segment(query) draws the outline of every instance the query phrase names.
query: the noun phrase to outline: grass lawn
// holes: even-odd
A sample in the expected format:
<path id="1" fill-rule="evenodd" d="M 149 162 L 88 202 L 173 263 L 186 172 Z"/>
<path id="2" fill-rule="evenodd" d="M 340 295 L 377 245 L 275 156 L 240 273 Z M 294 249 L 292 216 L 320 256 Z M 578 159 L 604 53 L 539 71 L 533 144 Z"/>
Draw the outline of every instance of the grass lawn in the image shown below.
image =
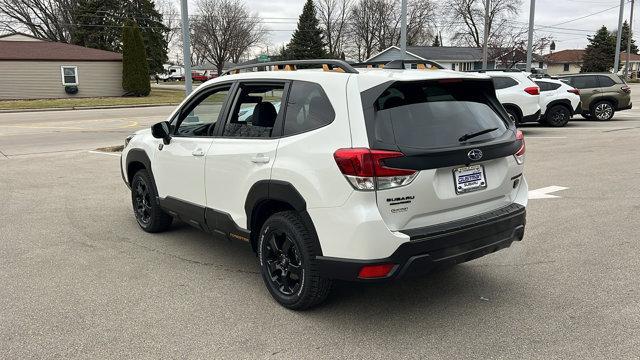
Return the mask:
<path id="1" fill-rule="evenodd" d="M 184 96 L 184 91 L 180 90 L 152 89 L 150 95 L 146 97 L 111 97 L 89 98 L 42 99 L 26 100 L 0 100 L 0 110 L 33 109 L 58 108 L 76 107 L 99 106 L 131 105 L 152 104 L 165 104 L 167 103 L 176 104 L 183 100 Z"/>

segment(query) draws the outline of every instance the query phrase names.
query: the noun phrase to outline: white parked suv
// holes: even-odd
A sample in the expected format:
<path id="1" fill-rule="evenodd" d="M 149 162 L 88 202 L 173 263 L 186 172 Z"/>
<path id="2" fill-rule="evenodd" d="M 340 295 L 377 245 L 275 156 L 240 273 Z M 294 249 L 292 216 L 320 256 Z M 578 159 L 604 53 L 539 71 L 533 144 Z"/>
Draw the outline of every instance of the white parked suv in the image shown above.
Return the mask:
<path id="1" fill-rule="evenodd" d="M 258 256 L 262 277 L 273 298 L 289 309 L 305 309 L 324 301 L 333 279 L 369 282 L 387 281 L 474 259 L 504 248 L 523 238 L 528 189 L 523 175 L 525 140 L 498 102 L 490 79 L 483 75 L 442 70 L 402 70 L 390 65 L 383 69 L 357 69 L 337 59 L 258 64 L 287 71 L 233 72 L 202 84 L 164 121 L 128 137 L 121 158 L 122 177 L 130 189 L 135 218 L 142 229 L 151 233 L 168 229 L 174 217 L 208 232 L 249 243 Z M 294 70 L 298 64 L 321 66 L 325 69 Z"/>
<path id="2" fill-rule="evenodd" d="M 517 124 L 529 122 L 535 122 L 539 121 L 541 113 L 539 102 L 539 88 L 530 78 L 528 73 L 515 70 L 511 71 L 507 70 L 486 70 L 488 71 L 480 71 L 491 77 L 493 80 L 498 100 L 502 103 L 506 111 L 514 120 Z"/>
<path id="3" fill-rule="evenodd" d="M 535 79 L 535 83 L 540 87 L 540 101 L 541 115 L 540 122 L 553 127 L 561 127 L 565 126 L 574 114 L 579 114 L 581 110 L 580 94 L 579 90 L 559 80 L 546 79 Z"/>

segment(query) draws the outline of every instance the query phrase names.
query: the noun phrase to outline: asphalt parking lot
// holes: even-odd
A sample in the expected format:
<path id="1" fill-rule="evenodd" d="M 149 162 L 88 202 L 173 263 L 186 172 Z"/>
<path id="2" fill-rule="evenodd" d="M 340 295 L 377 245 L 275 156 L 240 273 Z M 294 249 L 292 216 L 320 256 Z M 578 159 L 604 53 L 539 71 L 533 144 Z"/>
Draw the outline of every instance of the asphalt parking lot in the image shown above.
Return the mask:
<path id="1" fill-rule="evenodd" d="M 382 286 L 338 283 L 325 306 L 306 312 L 291 312 L 277 305 L 270 297 L 258 273 L 257 261 L 246 243 L 219 240 L 185 225 L 174 226 L 169 232 L 153 235 L 140 231 L 131 212 L 129 194 L 119 175 L 118 157 L 88 150 L 120 143 L 127 134 L 164 118 L 172 108 L 157 108 L 0 114 L 0 357 L 9 359 L 38 358 L 354 358 L 627 359 L 640 357 L 640 241 L 640 195 L 637 186 L 639 176 L 640 109 L 620 113 L 610 122 L 572 121 L 566 128 L 554 129 L 534 125 L 524 126 L 527 144 L 526 176 L 534 196 L 528 208 L 526 239 L 502 251 L 429 276 Z M 640 87 L 633 87 L 634 96 L 640 95 Z"/>

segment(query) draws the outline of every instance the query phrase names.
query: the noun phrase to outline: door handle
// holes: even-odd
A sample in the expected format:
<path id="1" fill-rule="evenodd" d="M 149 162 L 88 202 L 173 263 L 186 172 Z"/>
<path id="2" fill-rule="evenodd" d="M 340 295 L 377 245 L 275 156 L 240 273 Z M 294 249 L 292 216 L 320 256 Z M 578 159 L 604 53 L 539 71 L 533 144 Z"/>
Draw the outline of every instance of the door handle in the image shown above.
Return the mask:
<path id="1" fill-rule="evenodd" d="M 198 156 L 196 157 L 203 156 L 205 155 L 204 151 L 200 148 L 196 148 L 198 149 L 195 149 L 192 153 L 193 156 Z"/>
<path id="2" fill-rule="evenodd" d="M 593 93 L 595 93 L 599 92 L 599 90 L 592 90 Z"/>
<path id="3" fill-rule="evenodd" d="M 270 161 L 270 157 L 262 154 L 258 154 L 250 160 L 254 163 L 267 163 Z"/>

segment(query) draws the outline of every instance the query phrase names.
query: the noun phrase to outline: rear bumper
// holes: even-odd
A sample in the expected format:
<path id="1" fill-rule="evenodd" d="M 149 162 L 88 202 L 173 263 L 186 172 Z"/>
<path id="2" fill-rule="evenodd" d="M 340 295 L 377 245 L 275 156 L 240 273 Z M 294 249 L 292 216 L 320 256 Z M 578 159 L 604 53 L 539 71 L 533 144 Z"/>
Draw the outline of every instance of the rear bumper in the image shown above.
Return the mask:
<path id="1" fill-rule="evenodd" d="M 402 231 L 410 237 L 410 241 L 402 244 L 389 258 L 370 260 L 357 260 L 319 256 L 317 258 L 322 276 L 334 279 L 369 282 L 383 282 L 410 275 L 423 275 L 438 267 L 451 265 L 468 261 L 510 246 L 513 241 L 518 241 L 523 238 L 526 219 L 526 210 L 522 205 L 514 203 L 500 209 L 457 221 L 421 228 Z M 395 264 L 393 269 L 385 278 L 365 279 L 359 279 L 358 275 L 361 268 L 366 265 L 389 264 Z"/>
<path id="2" fill-rule="evenodd" d="M 524 116 L 523 116 L 521 121 L 522 123 L 531 122 L 537 122 L 540 118 L 541 114 L 541 110 L 539 110 L 535 113 L 530 115 Z"/>
<path id="3" fill-rule="evenodd" d="M 620 107 L 617 108 L 617 111 L 628 110 L 632 108 L 632 104 L 631 101 L 628 105 Z"/>

